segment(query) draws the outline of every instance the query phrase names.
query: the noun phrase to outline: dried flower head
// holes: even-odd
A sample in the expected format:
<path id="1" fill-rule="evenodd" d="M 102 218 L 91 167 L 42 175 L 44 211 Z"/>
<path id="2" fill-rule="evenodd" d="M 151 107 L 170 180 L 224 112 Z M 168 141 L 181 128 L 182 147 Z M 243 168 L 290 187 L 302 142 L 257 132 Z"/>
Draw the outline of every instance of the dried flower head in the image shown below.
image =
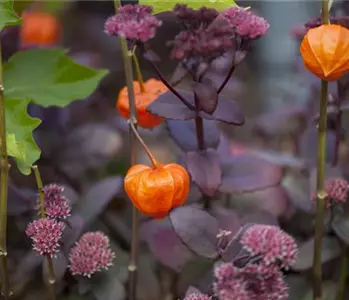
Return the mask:
<path id="1" fill-rule="evenodd" d="M 268 30 L 269 26 L 268 22 L 263 18 L 256 15 L 252 12 L 243 8 L 238 6 L 235 6 L 221 13 L 221 16 L 226 19 L 231 26 L 236 30 L 236 33 L 242 37 L 251 39 L 252 40 L 256 39 L 266 34 Z"/>
<path id="2" fill-rule="evenodd" d="M 211 297 L 205 294 L 201 293 L 193 293 L 189 295 L 184 298 L 184 300 L 211 300 Z"/>
<path id="3" fill-rule="evenodd" d="M 113 36 L 118 35 L 126 39 L 131 40 L 137 41 L 146 42 L 154 37 L 156 33 L 156 29 L 161 26 L 162 22 L 151 14 L 153 10 L 151 6 L 145 5 L 133 4 L 129 4 L 120 7 L 117 14 L 107 19 L 105 26 L 105 32 L 109 35 Z"/>
<path id="4" fill-rule="evenodd" d="M 104 269 L 108 269 L 112 264 L 115 255 L 110 248 L 109 239 L 104 233 L 100 232 L 89 232 L 84 234 L 76 244 L 71 250 L 69 257 L 70 263 L 69 267 L 73 275 L 80 275 L 84 276 L 91 277 L 91 275 Z"/>
<path id="5" fill-rule="evenodd" d="M 55 184 L 52 184 L 48 185 L 43 188 L 45 208 L 46 215 L 50 218 L 55 219 L 65 219 L 70 216 L 71 210 L 70 204 L 69 203 L 67 199 L 62 194 L 63 190 L 64 192 L 64 187 Z"/>
<path id="6" fill-rule="evenodd" d="M 245 231 L 240 241 L 246 251 L 247 250 L 252 256 L 258 255 L 266 266 L 276 263 L 280 264 L 280 266 L 287 269 L 291 265 L 293 264 L 298 254 L 298 248 L 293 238 L 276 226 L 264 225 L 253 225 Z"/>
<path id="7" fill-rule="evenodd" d="M 33 249 L 41 255 L 47 255 L 51 257 L 55 257 L 56 253 L 59 252 L 59 241 L 61 240 L 62 234 L 65 228 L 64 223 L 49 219 L 38 219 L 28 224 L 26 231 L 26 235 L 32 239 L 33 245 Z"/>

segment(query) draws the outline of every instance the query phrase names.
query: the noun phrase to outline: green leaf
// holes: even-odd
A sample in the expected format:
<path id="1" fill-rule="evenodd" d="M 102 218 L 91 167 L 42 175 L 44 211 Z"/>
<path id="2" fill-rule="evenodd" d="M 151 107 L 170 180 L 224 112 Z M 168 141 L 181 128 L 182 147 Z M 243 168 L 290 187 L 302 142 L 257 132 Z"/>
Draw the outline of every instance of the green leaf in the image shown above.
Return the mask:
<path id="1" fill-rule="evenodd" d="M 13 8 L 13 1 L 11 0 L 3 0 L 1 1 L 0 2 L 0 30 L 1 30 L 5 27 L 11 25 L 15 25 L 20 24 L 20 19 L 16 13 Z"/>
<path id="2" fill-rule="evenodd" d="M 107 74 L 108 70 L 95 70 L 77 63 L 65 55 L 65 50 L 61 49 L 33 49 L 31 50 L 17 52 L 4 66 L 4 76 L 5 98 L 24 99 L 28 98 L 38 104 L 45 107 L 52 106 L 64 107 L 75 100 L 85 98 L 91 94 L 97 87 L 101 79 Z"/>
<path id="3" fill-rule="evenodd" d="M 154 14 L 158 14 L 164 12 L 173 10 L 174 6 L 177 4 L 187 4 L 189 8 L 198 9 L 204 6 L 208 8 L 213 8 L 219 11 L 223 11 L 231 7 L 236 6 L 235 0 L 177 0 L 139 0 L 139 4 L 148 5 L 152 6 Z"/>
<path id="4" fill-rule="evenodd" d="M 35 1 L 33 0 L 16 0 L 13 5 L 14 11 L 19 15 L 29 6 Z"/>
<path id="5" fill-rule="evenodd" d="M 40 150 L 35 141 L 32 134 L 33 130 L 41 123 L 40 119 L 30 117 L 27 112 L 27 106 L 30 100 L 20 99 L 5 99 L 6 127 L 7 149 L 8 155 L 14 157 L 19 169 L 23 174 L 28 175 L 31 173 L 31 166 L 40 158 Z"/>

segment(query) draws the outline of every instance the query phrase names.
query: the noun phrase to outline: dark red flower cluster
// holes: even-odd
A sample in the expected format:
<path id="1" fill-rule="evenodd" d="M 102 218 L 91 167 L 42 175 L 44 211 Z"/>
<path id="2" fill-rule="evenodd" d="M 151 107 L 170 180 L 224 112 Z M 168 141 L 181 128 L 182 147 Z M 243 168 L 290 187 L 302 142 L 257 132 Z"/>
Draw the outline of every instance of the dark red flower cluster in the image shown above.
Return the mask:
<path id="1" fill-rule="evenodd" d="M 67 198 L 61 194 L 64 192 L 64 187 L 55 184 L 51 184 L 44 187 L 43 190 L 44 196 L 45 210 L 47 217 L 54 219 L 65 219 L 70 216 L 71 208 Z"/>
<path id="2" fill-rule="evenodd" d="M 154 38 L 157 28 L 163 23 L 158 19 L 152 15 L 153 10 L 151 6 L 135 4 L 129 4 L 123 6 L 118 9 L 118 13 L 114 16 L 108 18 L 105 24 L 105 32 L 109 35 L 113 36 L 118 35 L 126 39 L 131 40 L 137 41 L 146 42 L 150 39 Z"/>
<path id="3" fill-rule="evenodd" d="M 268 30 L 269 26 L 268 22 L 263 18 L 256 15 L 252 12 L 241 7 L 235 6 L 221 13 L 221 16 L 227 20 L 231 26 L 235 29 L 237 34 L 242 37 L 251 39 L 252 40 L 256 39 L 266 34 Z"/>

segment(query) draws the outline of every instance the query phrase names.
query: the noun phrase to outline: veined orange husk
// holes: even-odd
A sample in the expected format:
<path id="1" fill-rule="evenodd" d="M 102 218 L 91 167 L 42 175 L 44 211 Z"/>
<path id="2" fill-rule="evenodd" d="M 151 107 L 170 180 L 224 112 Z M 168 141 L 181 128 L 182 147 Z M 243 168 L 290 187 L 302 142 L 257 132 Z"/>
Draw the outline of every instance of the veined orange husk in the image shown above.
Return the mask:
<path id="1" fill-rule="evenodd" d="M 159 219 L 167 216 L 171 209 L 183 205 L 188 195 L 190 187 L 190 178 L 188 173 L 185 168 L 177 164 L 172 163 L 159 165 L 155 168 L 140 164 L 132 166 L 128 171 L 125 177 L 124 186 L 126 192 L 132 202 L 137 209 L 146 215 Z"/>
<path id="2" fill-rule="evenodd" d="M 343 74 L 349 70 L 349 30 L 343 26 L 331 24 L 325 24 L 318 27 L 310 29 L 305 36 L 301 44 L 300 51 L 305 65 L 307 69 L 320 78 L 327 81 L 334 81 L 339 79 Z"/>

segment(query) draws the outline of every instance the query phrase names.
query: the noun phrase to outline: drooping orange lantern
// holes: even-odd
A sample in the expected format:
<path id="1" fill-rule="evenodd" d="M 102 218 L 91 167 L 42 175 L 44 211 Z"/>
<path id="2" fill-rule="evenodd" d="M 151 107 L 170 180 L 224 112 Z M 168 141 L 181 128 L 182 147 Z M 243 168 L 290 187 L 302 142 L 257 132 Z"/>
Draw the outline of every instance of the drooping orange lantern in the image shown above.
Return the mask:
<path id="1" fill-rule="evenodd" d="M 167 216 L 170 210 L 178 206 L 183 205 L 188 195 L 190 187 L 190 178 L 188 173 L 185 168 L 177 164 L 172 163 L 170 164 L 158 164 L 154 167 L 139 164 L 131 167 L 127 172 L 124 183 L 125 190 L 130 199 L 137 209 L 146 215 L 159 219 Z"/>
<path id="2" fill-rule="evenodd" d="M 61 27 L 59 21 L 55 16 L 45 12 L 37 11 L 28 11 L 23 14 L 22 19 L 22 24 L 20 28 L 20 36 L 21 46 L 25 47 L 30 46 L 51 46 L 58 42 L 60 38 L 61 31 Z"/>
<path id="3" fill-rule="evenodd" d="M 137 114 L 138 121 L 138 125 L 144 128 L 151 129 L 159 125 L 163 120 L 163 118 L 153 115 L 146 111 L 147 107 L 154 101 L 162 94 L 168 91 L 167 87 L 160 81 L 155 79 L 148 79 L 143 85 L 145 90 L 143 92 L 138 81 L 134 81 L 133 85 L 135 96 L 135 102 Z M 117 107 L 120 113 L 124 118 L 129 119 L 130 113 L 129 100 L 127 87 L 124 87 L 120 92 L 117 101 Z"/>
<path id="4" fill-rule="evenodd" d="M 327 81 L 334 81 L 339 79 L 343 74 L 349 70 L 349 30 L 343 26 L 331 24 L 325 24 L 318 27 L 310 29 L 305 36 L 301 44 L 300 51 L 305 65 L 307 69 L 320 78 Z"/>

